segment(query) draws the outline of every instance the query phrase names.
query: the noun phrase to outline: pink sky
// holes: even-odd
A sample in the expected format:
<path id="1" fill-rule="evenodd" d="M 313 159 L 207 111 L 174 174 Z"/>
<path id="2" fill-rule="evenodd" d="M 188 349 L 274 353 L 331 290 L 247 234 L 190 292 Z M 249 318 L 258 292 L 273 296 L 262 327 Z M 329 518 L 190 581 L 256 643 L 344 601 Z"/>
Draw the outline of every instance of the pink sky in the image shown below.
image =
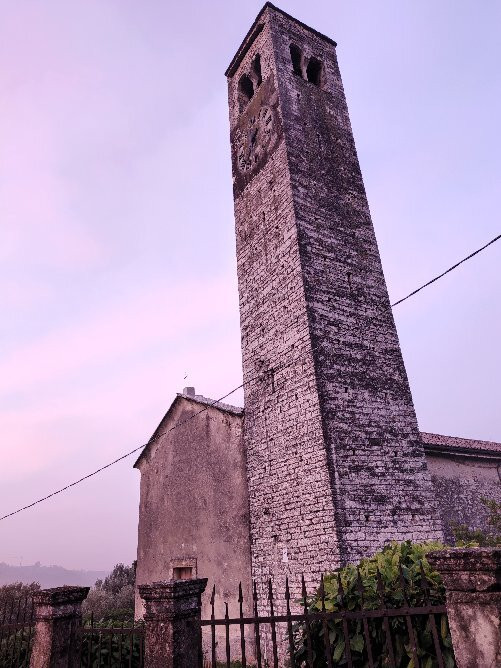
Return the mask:
<path id="1" fill-rule="evenodd" d="M 130 1 L 0 2 L 0 94 L 3 100 L 0 127 L 0 424 L 2 443 L 0 514 L 7 513 L 98 467 L 148 439 L 176 393 L 187 383 L 215 398 L 241 382 L 229 147 L 224 70 L 262 3 Z M 501 112 L 498 27 L 501 19 L 499 3 L 435 2 L 310 2 L 288 0 L 281 7 L 336 39 L 355 135 L 390 292 L 395 300 L 499 233 L 498 201 L 501 166 L 498 125 Z M 427 291 L 397 308 L 395 315 L 422 430 L 501 441 L 498 382 L 501 371 L 499 293 L 500 244 Z M 135 557 L 139 473 L 131 469 L 131 459 L 53 500 L 0 523 L 0 561 L 56 563 L 72 568 L 107 568 Z"/>

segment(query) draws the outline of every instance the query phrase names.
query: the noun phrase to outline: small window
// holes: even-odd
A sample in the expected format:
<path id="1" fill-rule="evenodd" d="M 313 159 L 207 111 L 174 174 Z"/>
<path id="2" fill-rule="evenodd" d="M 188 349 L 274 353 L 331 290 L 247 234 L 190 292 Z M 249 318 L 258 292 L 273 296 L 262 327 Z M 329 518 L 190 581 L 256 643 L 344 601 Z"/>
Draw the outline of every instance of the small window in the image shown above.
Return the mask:
<path id="1" fill-rule="evenodd" d="M 302 77 L 302 72 L 301 65 L 302 55 L 301 51 L 298 47 L 291 43 L 290 48 L 290 52 L 293 70 L 295 74 Z"/>
<path id="2" fill-rule="evenodd" d="M 252 66 L 252 69 L 255 76 L 256 87 L 260 86 L 262 82 L 261 61 L 260 56 L 261 55 L 257 54 L 254 59 Z"/>
<path id="3" fill-rule="evenodd" d="M 321 76 L 322 66 L 320 61 L 312 56 L 309 61 L 306 71 L 307 79 L 309 82 L 319 86 L 321 81 Z"/>
<path id="4" fill-rule="evenodd" d="M 173 567 L 173 580 L 185 580 L 192 579 L 192 567 Z"/>
<path id="5" fill-rule="evenodd" d="M 239 84 L 239 95 L 242 103 L 244 104 L 251 100 L 254 94 L 254 86 L 252 81 L 248 75 L 244 74 L 240 79 Z"/>
<path id="6" fill-rule="evenodd" d="M 190 557 L 177 557 L 169 561 L 169 579 L 176 580 L 185 580 L 197 578 L 197 562 L 196 558 Z"/>

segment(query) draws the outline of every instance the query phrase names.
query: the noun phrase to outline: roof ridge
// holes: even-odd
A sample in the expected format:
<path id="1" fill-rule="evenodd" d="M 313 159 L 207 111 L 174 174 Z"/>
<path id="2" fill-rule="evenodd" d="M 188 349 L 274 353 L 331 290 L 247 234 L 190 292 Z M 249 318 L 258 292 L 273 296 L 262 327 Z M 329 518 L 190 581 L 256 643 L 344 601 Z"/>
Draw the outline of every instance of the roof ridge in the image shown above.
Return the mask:
<path id="1" fill-rule="evenodd" d="M 455 436 L 437 434 L 430 432 L 425 432 L 421 431 L 420 434 L 423 442 L 430 445 L 443 446 L 448 446 L 451 448 L 457 448 L 461 447 L 477 451 L 484 451 L 489 450 L 501 452 L 501 443 L 493 441 Z"/>
<path id="2" fill-rule="evenodd" d="M 177 397 L 178 397 L 201 404 L 210 407 L 212 406 L 221 410 L 238 414 L 242 414 L 244 411 L 243 407 L 240 407 L 217 400 L 212 399 L 203 395 L 197 394 L 192 396 L 181 393 L 177 393 Z"/>

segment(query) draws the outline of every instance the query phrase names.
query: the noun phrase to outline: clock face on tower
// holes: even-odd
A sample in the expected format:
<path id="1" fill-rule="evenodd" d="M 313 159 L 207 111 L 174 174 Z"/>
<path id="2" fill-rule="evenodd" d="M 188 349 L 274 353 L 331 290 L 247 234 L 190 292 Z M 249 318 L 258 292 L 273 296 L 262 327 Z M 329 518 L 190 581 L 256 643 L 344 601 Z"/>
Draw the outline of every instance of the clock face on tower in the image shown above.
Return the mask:
<path id="1" fill-rule="evenodd" d="M 240 127 L 235 134 L 237 167 L 241 173 L 245 173 L 251 170 L 257 165 L 261 158 L 265 156 L 273 138 L 274 132 L 274 117 L 272 109 L 268 105 L 263 105 L 256 114 L 251 115 L 247 120 L 246 127 Z"/>
<path id="2" fill-rule="evenodd" d="M 236 124 L 231 133 L 234 185 L 235 194 L 241 192 L 252 178 L 266 163 L 278 144 L 281 136 L 281 125 L 278 110 L 278 97 L 271 75 L 259 88 L 253 98 L 242 112 Z"/>

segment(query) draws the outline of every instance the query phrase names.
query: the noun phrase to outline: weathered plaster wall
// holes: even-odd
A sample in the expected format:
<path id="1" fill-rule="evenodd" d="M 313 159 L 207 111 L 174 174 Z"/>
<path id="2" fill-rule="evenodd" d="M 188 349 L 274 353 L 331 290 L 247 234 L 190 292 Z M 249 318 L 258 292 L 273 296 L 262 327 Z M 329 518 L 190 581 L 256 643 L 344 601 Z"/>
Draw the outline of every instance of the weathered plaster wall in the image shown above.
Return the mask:
<path id="1" fill-rule="evenodd" d="M 421 436 L 425 449 L 428 464 L 444 527 L 445 538 L 450 544 L 453 540 L 452 524 L 463 524 L 473 529 L 492 530 L 488 522 L 489 512 L 481 502 L 482 498 L 494 500 L 501 503 L 501 443 L 435 434 L 422 432 Z"/>
<path id="2" fill-rule="evenodd" d="M 430 472 L 444 526 L 445 537 L 447 542 L 452 543 L 453 537 L 451 523 L 464 524 L 473 529 L 489 530 L 488 519 L 488 511 L 481 502 L 482 497 L 495 500 L 501 503 L 501 486 L 500 481 L 501 459 L 489 459 L 485 457 L 458 455 L 452 453 L 436 454 L 427 452 L 428 468 Z"/>
<path id="3" fill-rule="evenodd" d="M 148 447 L 138 461 L 137 466 L 141 473 L 137 568 L 137 584 L 147 584 L 171 578 L 173 565 L 196 565 L 194 576 L 209 578 L 208 586 L 203 598 L 203 618 L 210 617 L 209 597 L 212 586 L 216 585 L 216 616 L 224 616 L 223 599 L 230 602 L 230 611 L 236 614 L 238 610 L 238 584 L 242 582 L 245 600 L 251 602 L 250 579 L 250 553 L 248 519 L 248 501 L 245 462 L 241 436 L 242 418 L 240 414 L 225 411 L 179 396 L 156 432 L 167 432 Z M 136 601 L 136 616 L 142 616 L 142 605 L 138 595 Z M 169 426 L 185 422 L 169 433 Z M 189 419 L 204 408 L 204 412 L 194 418 Z"/>

